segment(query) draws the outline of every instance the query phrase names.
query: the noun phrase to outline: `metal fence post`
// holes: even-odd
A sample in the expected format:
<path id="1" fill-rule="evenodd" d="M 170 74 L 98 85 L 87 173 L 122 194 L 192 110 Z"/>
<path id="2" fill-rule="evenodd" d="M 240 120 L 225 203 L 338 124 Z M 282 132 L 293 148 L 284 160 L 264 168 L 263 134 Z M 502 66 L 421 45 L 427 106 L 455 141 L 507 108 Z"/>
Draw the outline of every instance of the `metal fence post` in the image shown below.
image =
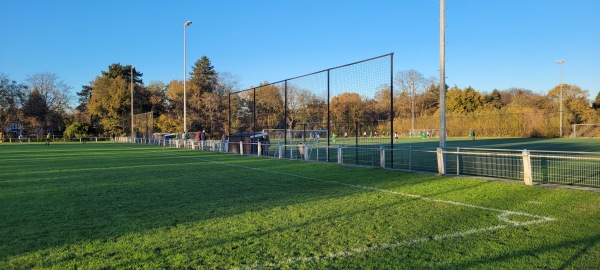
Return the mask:
<path id="1" fill-rule="evenodd" d="M 408 166 L 408 169 L 411 170 L 412 170 L 412 146 L 409 146 L 409 151 L 408 164 L 409 162 Z"/>
<path id="2" fill-rule="evenodd" d="M 338 143 L 337 148 L 337 163 L 339 164 L 343 164 L 343 156 L 342 145 L 339 145 Z"/>
<path id="3" fill-rule="evenodd" d="M 456 175 L 460 175 L 460 153 L 459 155 L 460 148 L 458 147 L 457 146 L 456 162 Z"/>
<path id="4" fill-rule="evenodd" d="M 523 161 L 524 183 L 527 185 L 533 185 L 532 172 L 531 160 L 529 151 L 525 150 L 524 149 L 522 153 Z"/>
<path id="5" fill-rule="evenodd" d="M 444 157 L 443 156 L 444 154 L 442 148 L 437 148 L 437 155 L 438 171 L 439 175 L 445 175 Z"/>
<path id="6" fill-rule="evenodd" d="M 380 166 L 381 168 L 385 168 L 385 150 L 383 146 L 380 146 Z"/>

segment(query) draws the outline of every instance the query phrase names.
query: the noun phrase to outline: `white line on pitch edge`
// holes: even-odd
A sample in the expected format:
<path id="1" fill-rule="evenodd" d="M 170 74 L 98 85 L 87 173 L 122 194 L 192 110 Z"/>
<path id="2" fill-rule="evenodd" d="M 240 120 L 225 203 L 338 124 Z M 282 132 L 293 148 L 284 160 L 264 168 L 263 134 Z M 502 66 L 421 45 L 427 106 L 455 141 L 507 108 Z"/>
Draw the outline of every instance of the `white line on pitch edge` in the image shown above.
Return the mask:
<path id="1" fill-rule="evenodd" d="M 227 162 L 211 160 L 194 156 L 186 156 L 171 154 L 167 154 L 185 158 L 189 158 L 208 162 L 217 163 L 222 165 L 288 176 L 304 179 L 330 183 L 356 188 L 364 189 L 419 199 L 427 201 L 444 203 L 454 205 L 490 211 L 499 212 L 498 219 L 509 224 L 507 225 L 498 225 L 489 227 L 472 229 L 466 231 L 420 238 L 393 243 L 389 243 L 377 245 L 370 247 L 355 248 L 348 251 L 340 251 L 319 256 L 301 257 L 297 257 L 278 262 L 242 266 L 232 269 L 246 269 L 270 267 L 279 267 L 285 265 L 304 262 L 353 256 L 371 251 L 387 249 L 404 246 L 408 246 L 416 244 L 466 236 L 478 233 L 494 231 L 511 227 L 519 227 L 553 221 L 553 218 L 515 211 L 505 210 L 459 202 L 430 198 L 419 195 L 409 194 L 367 186 L 357 185 L 294 174 L 228 163 Z M 507 217 L 511 215 L 518 215 L 536 219 L 524 222 L 513 221 Z"/>

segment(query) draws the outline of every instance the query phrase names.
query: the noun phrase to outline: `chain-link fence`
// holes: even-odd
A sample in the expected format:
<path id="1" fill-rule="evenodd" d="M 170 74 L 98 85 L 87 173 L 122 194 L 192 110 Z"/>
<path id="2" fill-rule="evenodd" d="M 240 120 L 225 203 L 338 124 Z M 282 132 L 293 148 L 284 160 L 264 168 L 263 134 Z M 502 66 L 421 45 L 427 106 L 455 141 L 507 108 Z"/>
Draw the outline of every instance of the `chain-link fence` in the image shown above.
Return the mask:
<path id="1" fill-rule="evenodd" d="M 269 140 L 270 144 L 283 144 L 283 154 L 287 158 L 294 158 L 308 153 L 296 153 L 302 144 L 308 144 L 311 151 L 319 152 L 319 155 L 311 155 L 319 160 L 334 161 L 335 155 L 329 147 L 336 144 L 351 145 L 358 148 L 353 158 L 358 163 L 362 155 L 369 155 L 367 148 L 382 145 L 393 149 L 393 53 L 296 77 L 229 94 L 229 139 L 235 141 L 243 141 L 247 136 L 249 141 Z"/>
<path id="2" fill-rule="evenodd" d="M 133 130 L 136 138 L 142 138 L 147 139 L 153 137 L 154 123 L 153 112 L 149 112 L 145 113 L 138 114 L 133 116 Z"/>

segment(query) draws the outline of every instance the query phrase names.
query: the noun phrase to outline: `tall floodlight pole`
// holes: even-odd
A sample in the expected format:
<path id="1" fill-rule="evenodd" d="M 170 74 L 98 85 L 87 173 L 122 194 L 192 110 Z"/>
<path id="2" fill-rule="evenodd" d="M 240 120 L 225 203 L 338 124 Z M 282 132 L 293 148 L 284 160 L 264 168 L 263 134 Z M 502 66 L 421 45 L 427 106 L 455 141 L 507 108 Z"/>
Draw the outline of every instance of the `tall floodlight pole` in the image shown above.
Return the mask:
<path id="1" fill-rule="evenodd" d="M 135 142 L 134 131 L 134 126 L 133 128 L 134 122 L 134 113 L 133 109 L 134 97 L 133 76 L 133 71 L 134 73 L 135 66 L 131 66 L 130 80 L 131 98 L 131 137 L 133 142 Z"/>
<path id="2" fill-rule="evenodd" d="M 183 26 L 184 28 L 184 78 L 183 82 L 184 88 L 183 92 L 184 94 L 184 140 L 187 133 L 187 107 L 186 86 L 187 77 L 186 68 L 186 27 L 190 25 L 193 21 L 186 21 Z"/>
<path id="3" fill-rule="evenodd" d="M 415 93 L 414 80 L 413 82 L 411 78 L 411 86 L 412 90 L 411 95 L 411 108 L 412 106 L 411 115 L 412 113 L 411 122 L 411 136 L 414 134 L 415 130 L 415 103 L 414 101 L 415 97 Z"/>
<path id="4" fill-rule="evenodd" d="M 446 144 L 446 100 L 445 77 L 445 0 L 440 0 L 440 87 L 439 85 L 440 93 L 440 100 L 439 104 L 440 108 L 440 143 L 439 148 L 444 151 Z M 446 155 L 442 154 L 438 165 L 440 174 L 445 174 L 445 156 Z"/>
<path id="5" fill-rule="evenodd" d="M 561 60 L 563 59 L 556 61 L 557 65 L 558 63 L 560 67 L 560 86 L 559 109 L 560 117 L 559 115 L 560 121 L 559 119 L 560 125 L 560 134 L 559 132 L 561 139 L 563 136 L 563 92 L 562 73 L 562 64 L 566 63 L 565 62 L 565 60 Z"/>

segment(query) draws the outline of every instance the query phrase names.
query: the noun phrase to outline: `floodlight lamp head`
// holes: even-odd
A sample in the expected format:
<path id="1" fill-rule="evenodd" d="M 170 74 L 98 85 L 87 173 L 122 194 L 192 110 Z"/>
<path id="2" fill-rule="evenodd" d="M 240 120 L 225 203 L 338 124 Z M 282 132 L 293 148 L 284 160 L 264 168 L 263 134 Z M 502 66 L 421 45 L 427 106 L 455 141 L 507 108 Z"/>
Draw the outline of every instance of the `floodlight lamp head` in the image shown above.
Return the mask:
<path id="1" fill-rule="evenodd" d="M 561 64 L 565 63 L 565 60 L 561 60 L 563 59 L 556 61 L 557 64 Z"/>
<path id="2" fill-rule="evenodd" d="M 190 25 L 191 23 L 192 25 L 192 21 L 190 19 L 188 22 L 187 20 L 184 24 L 184 27 L 186 27 Z"/>

